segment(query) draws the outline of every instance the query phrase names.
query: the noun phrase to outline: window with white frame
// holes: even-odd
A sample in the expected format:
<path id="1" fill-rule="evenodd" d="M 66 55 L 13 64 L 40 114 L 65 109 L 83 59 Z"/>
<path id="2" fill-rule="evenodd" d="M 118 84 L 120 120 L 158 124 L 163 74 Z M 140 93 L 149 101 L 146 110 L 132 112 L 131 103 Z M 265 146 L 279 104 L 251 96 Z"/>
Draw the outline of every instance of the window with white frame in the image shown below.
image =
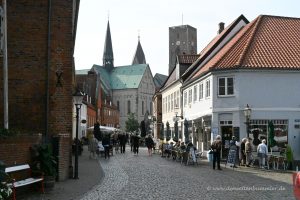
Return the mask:
<path id="1" fill-rule="evenodd" d="M 168 95 L 168 112 L 170 112 L 171 104 L 170 99 L 170 95 Z"/>
<path id="2" fill-rule="evenodd" d="M 210 97 L 210 80 L 207 80 L 206 83 L 206 92 L 205 97 Z"/>
<path id="3" fill-rule="evenodd" d="M 192 89 L 189 89 L 188 93 L 189 91 L 188 96 L 189 94 L 188 99 L 188 103 L 190 104 L 192 101 Z"/>
<path id="4" fill-rule="evenodd" d="M 233 95 L 234 93 L 234 81 L 233 77 L 219 77 L 218 80 L 218 95 L 221 96 Z"/>
<path id="5" fill-rule="evenodd" d="M 177 92 L 175 90 L 174 95 L 174 108 L 175 110 L 178 105 L 177 100 Z"/>
<path id="6" fill-rule="evenodd" d="M 173 104 L 174 106 L 173 101 L 173 92 L 171 95 L 171 111 L 173 111 Z"/>
<path id="7" fill-rule="evenodd" d="M 180 108 L 180 91 L 178 89 L 177 94 L 177 107 Z"/>
<path id="8" fill-rule="evenodd" d="M 184 106 L 188 105 L 187 104 L 187 92 L 184 92 Z"/>
<path id="9" fill-rule="evenodd" d="M 194 88 L 194 96 L 193 100 L 194 102 L 197 101 L 198 87 L 197 86 L 199 85 L 195 85 Z"/>
<path id="10" fill-rule="evenodd" d="M 199 85 L 199 100 L 203 99 L 203 84 L 202 81 Z"/>

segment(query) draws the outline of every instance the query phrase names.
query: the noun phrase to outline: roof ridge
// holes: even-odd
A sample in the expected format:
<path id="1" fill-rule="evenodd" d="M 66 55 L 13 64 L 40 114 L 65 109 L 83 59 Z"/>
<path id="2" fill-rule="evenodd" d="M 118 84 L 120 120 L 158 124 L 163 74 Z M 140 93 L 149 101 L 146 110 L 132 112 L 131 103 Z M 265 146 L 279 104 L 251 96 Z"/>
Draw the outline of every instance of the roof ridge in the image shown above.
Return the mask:
<path id="1" fill-rule="evenodd" d="M 258 29 L 261 24 L 262 18 L 263 20 L 263 15 L 259 15 L 253 22 L 252 26 L 254 25 L 253 30 L 252 27 L 249 27 L 250 28 L 247 30 L 252 32 L 252 35 L 250 32 L 250 35 L 246 42 L 244 50 L 243 50 L 239 59 L 236 64 L 239 66 L 241 66 L 243 62 L 244 59 L 251 48 L 251 47 L 253 44 L 252 42 L 256 35 Z M 248 32 L 246 31 L 245 31 L 244 35 Z"/>
<path id="2" fill-rule="evenodd" d="M 251 32 L 251 27 L 252 27 L 255 21 L 255 20 L 252 22 L 251 22 L 242 28 L 229 40 L 228 41 L 215 55 L 218 55 L 220 51 L 226 47 L 240 32 L 241 34 L 241 36 L 240 34 L 239 39 L 243 38 L 250 30 Z M 241 43 L 237 41 L 233 43 L 232 46 L 229 47 L 227 51 L 214 62 L 210 68 L 211 69 L 216 68 L 225 56 L 227 56 L 235 46 L 240 44 Z M 244 33 L 241 33 L 241 31 L 244 31 Z M 210 61 L 210 60 L 206 62 L 209 63 Z M 243 56 L 242 54 L 241 58 Z M 239 63 L 238 61 L 237 63 Z M 240 59 L 239 60 L 240 62 Z"/>

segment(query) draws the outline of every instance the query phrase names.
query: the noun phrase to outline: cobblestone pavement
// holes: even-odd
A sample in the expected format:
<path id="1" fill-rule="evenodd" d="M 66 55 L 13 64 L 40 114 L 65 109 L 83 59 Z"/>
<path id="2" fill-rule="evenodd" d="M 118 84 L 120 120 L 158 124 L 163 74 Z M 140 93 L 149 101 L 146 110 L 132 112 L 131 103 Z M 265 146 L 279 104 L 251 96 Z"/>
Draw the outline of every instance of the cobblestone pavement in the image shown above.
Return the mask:
<path id="1" fill-rule="evenodd" d="M 197 165 L 193 165 L 185 166 L 171 159 L 163 158 L 156 154 L 151 157 L 148 156 L 145 148 L 140 148 L 140 154 L 137 156 L 130 152 L 127 147 L 126 154 L 117 154 L 108 159 L 100 158 L 99 161 L 105 174 L 100 184 L 96 186 L 91 190 L 78 199 L 84 200 L 101 199 L 105 200 L 116 199 L 124 200 L 145 199 L 174 199 L 178 200 L 183 199 L 208 199 L 212 200 L 221 199 L 278 199 L 294 199 L 292 188 L 292 173 L 283 173 L 264 170 L 244 168 L 244 167 L 233 170 L 230 168 L 225 168 L 221 171 L 213 169 L 206 161 L 202 161 Z"/>

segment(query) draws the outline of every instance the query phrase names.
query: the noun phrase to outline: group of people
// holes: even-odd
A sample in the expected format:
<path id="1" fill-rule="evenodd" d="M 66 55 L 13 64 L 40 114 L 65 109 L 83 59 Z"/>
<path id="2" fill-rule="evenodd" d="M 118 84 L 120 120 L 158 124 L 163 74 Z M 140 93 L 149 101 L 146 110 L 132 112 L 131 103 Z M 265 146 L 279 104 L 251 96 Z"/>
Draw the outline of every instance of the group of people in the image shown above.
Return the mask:
<path id="1" fill-rule="evenodd" d="M 165 157 L 170 158 L 168 157 L 172 156 L 173 160 L 182 160 L 182 162 L 187 163 L 188 161 L 188 160 L 189 155 L 191 159 L 194 163 L 198 162 L 196 160 L 196 148 L 191 141 L 186 144 L 184 142 L 178 141 L 174 144 L 171 140 L 171 142 L 161 144 L 161 157 Z"/>
<path id="2" fill-rule="evenodd" d="M 254 161 L 253 154 L 252 156 L 253 148 L 253 147 L 251 143 L 252 139 L 250 138 L 243 138 L 240 144 L 236 139 L 234 135 L 229 143 L 230 145 L 229 150 L 235 150 L 236 154 L 235 156 L 235 160 L 232 167 L 238 167 L 235 165 L 238 165 L 250 167 L 250 166 Z M 215 169 L 217 163 L 217 168 L 218 170 L 222 170 L 220 166 L 220 158 L 221 154 L 222 144 L 221 135 L 217 135 L 211 146 L 211 147 L 213 155 L 213 169 Z M 266 140 L 264 138 L 259 145 L 257 147 L 257 155 L 259 159 L 259 167 L 264 169 L 266 165 L 266 161 L 268 153 L 268 148 L 266 144 Z"/>
<path id="3" fill-rule="evenodd" d="M 108 134 L 104 134 L 102 138 L 102 142 L 99 142 L 95 136 L 93 135 L 95 134 L 91 134 L 90 137 L 89 142 L 88 149 L 90 153 L 89 157 L 91 158 L 95 158 L 97 155 L 98 154 L 102 151 L 104 152 L 105 159 L 110 157 L 110 150 L 112 147 L 110 140 L 110 135 Z"/>

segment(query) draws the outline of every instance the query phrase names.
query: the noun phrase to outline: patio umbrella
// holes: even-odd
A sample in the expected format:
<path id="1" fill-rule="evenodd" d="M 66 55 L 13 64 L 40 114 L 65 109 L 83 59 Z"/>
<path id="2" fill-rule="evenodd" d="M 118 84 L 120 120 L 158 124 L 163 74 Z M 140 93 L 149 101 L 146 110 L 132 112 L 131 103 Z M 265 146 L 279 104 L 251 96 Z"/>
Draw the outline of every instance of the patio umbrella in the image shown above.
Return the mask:
<path id="1" fill-rule="evenodd" d="M 179 122 L 175 121 L 174 126 L 175 135 L 173 140 L 176 142 L 178 141 L 178 123 Z"/>
<path id="2" fill-rule="evenodd" d="M 188 124 L 188 122 L 185 118 L 184 123 L 184 129 L 185 143 L 187 144 L 189 141 Z"/>
<path id="3" fill-rule="evenodd" d="M 164 123 L 162 123 L 161 126 L 160 135 L 160 139 L 163 140 L 164 140 L 164 136 L 165 138 L 164 133 Z"/>
<path id="4" fill-rule="evenodd" d="M 166 124 L 167 129 L 166 138 L 167 142 L 168 141 L 171 139 L 170 136 L 170 126 L 168 121 Z"/>
<path id="5" fill-rule="evenodd" d="M 269 128 L 268 135 L 268 145 L 271 149 L 272 152 L 272 146 L 273 148 L 276 144 L 276 141 L 274 139 L 274 126 L 272 121 L 271 120 L 268 124 L 268 130 Z"/>

